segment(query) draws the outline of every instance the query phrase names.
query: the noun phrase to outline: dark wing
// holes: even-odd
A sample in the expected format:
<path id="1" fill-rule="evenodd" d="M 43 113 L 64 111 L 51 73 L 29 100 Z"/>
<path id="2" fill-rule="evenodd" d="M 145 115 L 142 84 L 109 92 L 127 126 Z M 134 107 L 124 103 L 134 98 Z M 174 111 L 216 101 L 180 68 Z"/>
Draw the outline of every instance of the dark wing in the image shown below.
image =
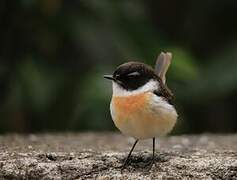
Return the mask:
<path id="1" fill-rule="evenodd" d="M 154 91 L 154 95 L 155 94 L 160 97 L 163 97 L 168 103 L 173 105 L 174 96 L 170 89 L 165 85 L 163 83 L 161 79 L 159 79 L 160 83 L 158 84 L 160 84 L 160 88 L 159 89 Z"/>

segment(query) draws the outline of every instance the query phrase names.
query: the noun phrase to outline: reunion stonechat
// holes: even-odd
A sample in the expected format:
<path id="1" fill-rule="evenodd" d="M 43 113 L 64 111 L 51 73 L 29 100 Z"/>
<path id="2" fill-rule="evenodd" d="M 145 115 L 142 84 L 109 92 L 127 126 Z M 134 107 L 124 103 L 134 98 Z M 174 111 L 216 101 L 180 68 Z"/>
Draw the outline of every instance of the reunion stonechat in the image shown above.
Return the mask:
<path id="1" fill-rule="evenodd" d="M 112 80 L 113 93 L 110 108 L 112 118 L 116 127 L 124 134 L 135 138 L 136 140 L 125 161 L 123 167 L 123 169 L 128 162 L 132 152 L 138 141 L 138 140 L 152 138 L 153 140 L 153 153 L 152 164 L 154 163 L 155 149 L 155 139 L 156 137 L 165 135 L 173 129 L 177 119 L 177 113 L 172 103 L 174 96 L 168 88 L 166 84 L 166 73 L 170 65 L 172 57 L 171 53 L 162 53 L 158 57 L 156 62 L 155 69 L 143 63 L 137 62 L 128 62 L 119 66 L 112 75 L 106 75 L 103 77 Z"/>

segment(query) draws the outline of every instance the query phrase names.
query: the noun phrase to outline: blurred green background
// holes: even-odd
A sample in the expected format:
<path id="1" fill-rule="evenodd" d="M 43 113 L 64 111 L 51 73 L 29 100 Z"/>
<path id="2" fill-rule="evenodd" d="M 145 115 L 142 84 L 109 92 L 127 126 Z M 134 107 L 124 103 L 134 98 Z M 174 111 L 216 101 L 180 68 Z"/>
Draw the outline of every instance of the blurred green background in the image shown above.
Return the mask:
<path id="1" fill-rule="evenodd" d="M 176 105 L 179 115 L 179 120 L 173 133 L 232 132 L 237 132 L 237 17 L 236 13 L 237 1 L 233 0 L 220 1 L 212 0 L 171 0 L 164 1 L 158 0 L 122 0 L 118 1 L 104 0 L 79 0 L 75 1 L 57 0 L 21 0 L 13 1 L 1 0 L 0 5 L 0 133 L 18 132 L 27 133 L 32 132 L 69 131 L 116 130 L 110 117 L 109 106 L 111 95 L 111 83 L 102 78 L 103 74 L 112 73 L 116 66 L 129 60 L 138 60 L 153 66 L 157 56 L 162 51 L 171 51 L 173 55 L 173 61 L 167 77 L 168 85 L 176 95 Z"/>

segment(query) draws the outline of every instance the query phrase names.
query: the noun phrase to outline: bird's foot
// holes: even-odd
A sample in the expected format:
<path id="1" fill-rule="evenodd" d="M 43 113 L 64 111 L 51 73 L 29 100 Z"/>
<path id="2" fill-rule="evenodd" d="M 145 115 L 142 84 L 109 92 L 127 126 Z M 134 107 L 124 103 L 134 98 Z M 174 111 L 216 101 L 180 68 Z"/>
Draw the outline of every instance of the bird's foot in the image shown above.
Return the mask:
<path id="1" fill-rule="evenodd" d="M 155 159 L 153 157 L 152 160 L 145 166 L 147 167 L 146 170 L 149 171 L 150 171 L 155 164 Z"/>

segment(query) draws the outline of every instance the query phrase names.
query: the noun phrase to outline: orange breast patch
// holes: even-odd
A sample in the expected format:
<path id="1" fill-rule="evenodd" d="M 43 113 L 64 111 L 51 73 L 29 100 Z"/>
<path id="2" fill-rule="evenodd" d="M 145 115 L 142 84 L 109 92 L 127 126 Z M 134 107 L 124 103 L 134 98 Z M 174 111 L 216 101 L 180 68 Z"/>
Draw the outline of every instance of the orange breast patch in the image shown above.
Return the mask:
<path id="1" fill-rule="evenodd" d="M 152 93 L 147 92 L 136 95 L 123 97 L 113 97 L 111 104 L 111 112 L 113 120 L 116 126 L 119 130 L 125 134 L 136 138 L 137 139 L 143 139 L 155 137 L 159 135 L 163 135 L 168 133 L 173 127 L 176 121 L 177 115 L 175 111 L 175 113 L 170 111 L 165 108 L 166 105 L 162 106 L 162 104 L 158 105 L 151 103 Z"/>
<path id="2" fill-rule="evenodd" d="M 140 94 L 131 96 L 123 97 L 113 97 L 113 104 L 116 108 L 118 112 L 123 112 L 125 114 L 136 113 L 138 109 L 139 109 L 143 108 L 146 103 L 147 105 L 147 95 L 146 93 L 142 93 Z"/>

